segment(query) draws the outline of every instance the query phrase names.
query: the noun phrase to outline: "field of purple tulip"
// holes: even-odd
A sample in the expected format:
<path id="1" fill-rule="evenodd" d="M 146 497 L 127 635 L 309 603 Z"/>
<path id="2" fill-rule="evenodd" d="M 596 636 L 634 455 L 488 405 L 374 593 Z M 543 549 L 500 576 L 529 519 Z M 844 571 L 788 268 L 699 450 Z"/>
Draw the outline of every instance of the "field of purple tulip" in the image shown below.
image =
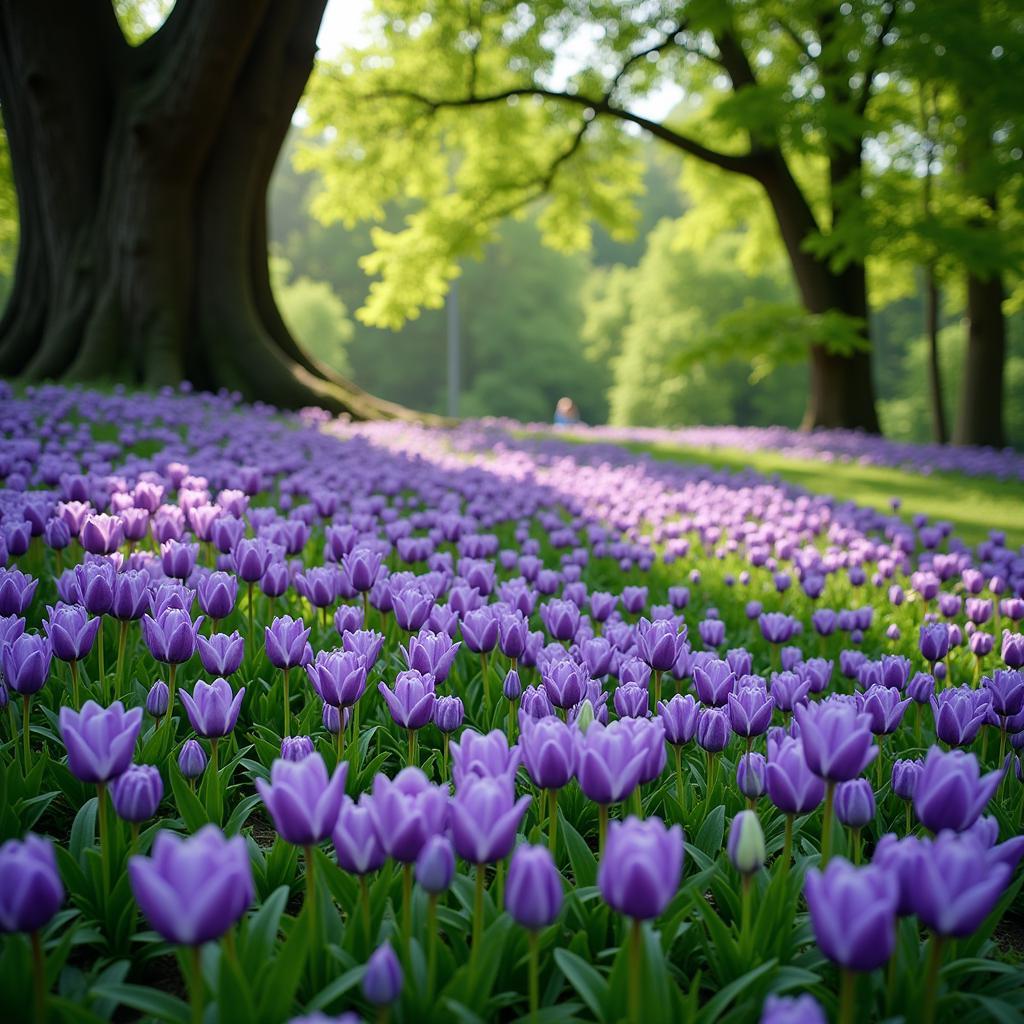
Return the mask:
<path id="1" fill-rule="evenodd" d="M 184 389 L 143 395 L 42 387 L 16 392 L 0 381 L 0 980 L 6 1021 L 320 1022 L 740 1022 L 1019 1021 L 1024 1015 L 1021 750 L 1024 746 L 1024 554 L 997 532 L 971 548 L 948 525 L 836 502 L 776 480 L 644 458 L 607 443 L 579 444 L 472 423 L 451 429 L 348 423 L 312 410 L 294 416 Z"/>

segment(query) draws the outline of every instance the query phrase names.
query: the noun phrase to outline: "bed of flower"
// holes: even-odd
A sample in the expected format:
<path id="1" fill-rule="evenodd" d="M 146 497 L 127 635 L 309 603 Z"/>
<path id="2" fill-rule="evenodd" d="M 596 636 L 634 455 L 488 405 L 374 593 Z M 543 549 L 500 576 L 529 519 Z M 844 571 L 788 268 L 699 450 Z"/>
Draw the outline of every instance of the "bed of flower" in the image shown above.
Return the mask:
<path id="1" fill-rule="evenodd" d="M 838 504 L 765 480 L 632 457 L 615 448 L 513 438 L 473 425 L 453 432 L 282 415 L 213 396 L 101 394 L 50 388 L 0 392 L 2 756 L 0 760 L 0 978 L 7 1020 L 283 1021 L 346 1014 L 406 1021 L 569 1020 L 721 1021 L 1018 1020 L 1024 1009 L 1020 964 L 992 939 L 1012 945 L 1021 884 L 1024 711 L 1024 559 L 997 536 L 970 550 L 943 527 Z"/>
<path id="2" fill-rule="evenodd" d="M 818 430 L 808 433 L 782 427 L 699 426 L 674 428 L 599 426 L 581 426 L 570 427 L 572 433 L 594 441 L 635 442 L 655 444 L 672 444 L 707 450 L 722 448 L 750 452 L 776 452 L 800 459 L 888 467 L 928 475 L 936 471 L 957 473 L 969 476 L 993 476 L 1000 479 L 1024 480 L 1024 455 L 1011 448 L 1000 449 L 931 444 L 915 444 L 850 430 Z M 551 433 L 551 424 L 533 424 L 526 426 L 498 420 L 518 431 Z"/>

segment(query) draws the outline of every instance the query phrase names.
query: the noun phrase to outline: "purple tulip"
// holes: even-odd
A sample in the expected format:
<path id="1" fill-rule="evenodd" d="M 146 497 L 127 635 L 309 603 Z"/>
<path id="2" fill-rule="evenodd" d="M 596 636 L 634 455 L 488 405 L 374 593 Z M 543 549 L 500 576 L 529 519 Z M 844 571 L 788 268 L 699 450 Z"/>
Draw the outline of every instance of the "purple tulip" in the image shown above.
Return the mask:
<path id="1" fill-rule="evenodd" d="M 765 758 L 761 753 L 751 752 L 740 757 L 737 764 L 737 785 L 741 793 L 750 800 L 755 800 L 764 794 L 766 787 L 766 773 L 767 763 Z"/>
<path id="2" fill-rule="evenodd" d="M 923 761 L 910 759 L 896 759 L 893 763 L 891 777 L 892 791 L 900 798 L 906 801 L 912 801 L 918 781 L 923 770 Z"/>
<path id="3" fill-rule="evenodd" d="M 166 940 L 180 945 L 195 946 L 219 938 L 240 919 L 254 899 L 254 883 L 245 840 L 239 834 L 227 840 L 219 828 L 211 824 L 203 827 L 193 836 L 184 838 L 164 829 L 157 833 L 151 857 L 132 856 L 128 866 L 132 892 L 149 925 Z"/>
<path id="4" fill-rule="evenodd" d="M 639 783 L 648 753 L 644 747 L 640 747 L 623 719 L 606 726 L 595 720 L 578 739 L 577 777 L 584 794 L 596 803 L 606 805 L 626 799 Z"/>
<path id="5" fill-rule="evenodd" d="M 513 848 L 517 828 L 531 800 L 528 795 L 515 800 L 513 780 L 509 777 L 496 778 L 487 776 L 468 775 L 459 784 L 450 806 L 452 839 L 459 856 L 473 864 L 492 863 L 506 858 Z"/>
<path id="6" fill-rule="evenodd" d="M 244 654 L 244 640 L 237 630 L 230 634 L 214 633 L 208 638 L 197 635 L 197 644 L 201 662 L 206 672 L 216 676 L 226 677 L 232 675 L 240 667 Z"/>
<path id="7" fill-rule="evenodd" d="M 976 756 L 957 750 L 944 752 L 933 746 L 928 753 L 914 792 L 913 805 L 918 820 L 935 834 L 944 829 L 962 831 L 970 827 L 979 817 L 996 789 L 1003 774 L 1001 769 L 982 776 Z"/>
<path id="8" fill-rule="evenodd" d="M 272 765 L 270 783 L 258 778 L 255 787 L 273 819 L 276 831 L 286 842 L 306 847 L 318 844 L 329 836 L 337 821 L 344 792 L 349 762 L 341 762 L 329 778 L 324 760 L 319 753 L 313 753 L 299 761 L 276 759 Z"/>
<path id="9" fill-rule="evenodd" d="M 136 823 L 146 820 L 155 814 L 163 797 L 164 789 L 160 771 L 152 765 L 132 764 L 114 780 L 111 789 L 112 802 L 117 815 L 125 821 Z"/>
<path id="10" fill-rule="evenodd" d="M 728 705 L 728 697 L 733 691 L 736 681 L 736 675 L 730 668 L 727 662 L 712 658 L 706 665 L 696 665 L 693 670 L 693 679 L 698 698 L 705 706 L 722 707 Z"/>
<path id="11" fill-rule="evenodd" d="M 996 670 L 991 677 L 984 677 L 983 686 L 991 696 L 991 705 L 994 712 L 1002 718 L 1012 717 L 1024 711 L 1024 672 L 1017 670 Z"/>
<path id="12" fill-rule="evenodd" d="M 276 667 L 283 670 L 294 668 L 307 662 L 308 639 L 311 631 L 311 627 L 306 627 L 301 619 L 294 619 L 290 616 L 286 615 L 275 618 L 265 629 L 265 647 L 268 660 Z"/>
<path id="13" fill-rule="evenodd" d="M 364 547 L 357 547 L 345 554 L 342 559 L 342 568 L 352 587 L 356 592 L 365 593 L 371 590 L 379 574 L 384 559 L 380 552 Z"/>
<path id="14" fill-rule="evenodd" d="M 155 618 L 147 614 L 142 617 L 142 630 L 144 639 L 151 653 L 156 660 L 171 664 L 179 664 L 188 661 L 196 652 L 199 629 L 203 620 L 202 615 L 193 622 L 189 613 L 179 608 L 167 607 L 158 613 Z"/>
<path id="15" fill-rule="evenodd" d="M 392 691 L 384 682 L 378 683 L 378 690 L 386 703 L 394 721 L 400 726 L 407 729 L 419 729 L 430 722 L 435 701 L 434 682 L 433 677 L 414 670 L 408 670 L 398 674 Z"/>
<path id="16" fill-rule="evenodd" d="M 42 689 L 49 677 L 52 660 L 52 648 L 48 638 L 33 634 L 22 634 L 14 639 L 3 642 L 0 646 L 0 666 L 3 680 L 8 688 L 24 697 L 28 697 Z"/>
<path id="17" fill-rule="evenodd" d="M 933 840 L 925 840 L 918 845 L 913 882 L 910 887 L 909 901 L 922 924 L 944 937 L 964 938 L 975 932 L 994 909 L 1009 882 L 1013 869 L 1010 865 L 1001 861 L 996 853 L 968 834 L 960 834 L 942 832 Z"/>
<path id="18" fill-rule="evenodd" d="M 205 770 L 207 763 L 207 756 L 201 745 L 195 739 L 189 739 L 183 744 L 178 757 L 178 767 L 183 777 L 190 780 L 200 777 Z"/>
<path id="19" fill-rule="evenodd" d="M 432 718 L 434 723 L 443 734 L 451 734 L 461 727 L 464 721 L 465 713 L 463 702 L 460 698 L 450 695 L 435 698 L 433 707 Z"/>
<path id="20" fill-rule="evenodd" d="M 947 625 L 940 622 L 920 626 L 919 647 L 922 655 L 929 663 L 934 664 L 944 659 L 948 655 L 950 644 L 949 629 Z"/>
<path id="21" fill-rule="evenodd" d="M 150 575 L 142 570 L 129 570 L 115 574 L 113 585 L 111 606 L 109 610 L 111 615 L 122 623 L 141 619 L 149 606 L 149 595 L 148 588 Z"/>
<path id="22" fill-rule="evenodd" d="M 901 722 L 910 698 L 900 700 L 899 690 L 883 683 L 870 686 L 863 694 L 857 694 L 859 710 L 870 717 L 870 729 L 874 735 L 887 735 L 895 732 Z"/>
<path id="23" fill-rule="evenodd" d="M 898 891 L 895 879 L 883 869 L 872 866 L 856 868 L 843 858 L 834 858 L 823 872 L 815 868 L 808 870 L 804 885 L 804 894 L 808 904 L 815 938 L 825 956 L 846 969 L 864 972 L 871 971 L 883 965 L 892 954 L 895 943 L 895 922 Z"/>
<path id="24" fill-rule="evenodd" d="M 533 932 L 548 927 L 558 916 L 564 900 L 562 878 L 548 848 L 524 843 L 517 848 L 511 857 L 505 891 L 505 905 L 511 917 L 521 926 Z"/>
<path id="25" fill-rule="evenodd" d="M 96 555 L 107 555 L 113 553 L 121 544 L 123 527 L 119 517 L 103 513 L 86 516 L 80 530 L 79 539 L 84 549 L 89 552 Z"/>
<path id="26" fill-rule="evenodd" d="M 406 767 L 392 780 L 382 774 L 375 776 L 369 806 L 378 837 L 388 855 L 403 863 L 414 864 L 427 838 L 444 831 L 448 824 L 449 798 L 447 787 L 431 785 L 421 770 L 415 767 Z"/>
<path id="27" fill-rule="evenodd" d="M 658 716 L 663 722 L 667 741 L 674 746 L 681 746 L 691 741 L 696 735 L 698 724 L 699 705 L 690 693 L 684 696 L 676 694 L 667 702 L 658 702 Z"/>
<path id="28" fill-rule="evenodd" d="M 64 904 L 65 894 L 51 841 L 29 832 L 22 841 L 11 839 L 0 845 L 0 878 L 5 880 L 0 889 L 0 933 L 22 932 L 31 933 L 43 928 Z"/>
<path id="29" fill-rule="evenodd" d="M 122 702 L 116 701 L 106 709 L 90 699 L 78 713 L 66 705 L 60 708 L 59 723 L 61 735 L 67 749 L 69 770 L 79 780 L 86 783 L 105 784 L 125 771 L 130 763 L 141 726 L 143 713 L 142 708 L 132 708 L 126 712 Z"/>
<path id="30" fill-rule="evenodd" d="M 647 717 L 649 713 L 649 704 L 650 698 L 649 691 L 644 687 L 635 683 L 617 686 L 614 692 L 613 701 L 616 713 L 621 718 L 632 718 Z"/>
<path id="31" fill-rule="evenodd" d="M 534 784 L 543 789 L 558 789 L 564 786 L 572 779 L 576 770 L 578 745 L 577 732 L 572 726 L 553 716 L 536 720 L 525 714 L 520 717 L 520 748 L 524 764 Z"/>
<path id="32" fill-rule="evenodd" d="M 803 746 L 800 740 L 785 736 L 778 744 L 769 739 L 768 754 L 765 777 L 768 796 L 774 805 L 785 814 L 804 814 L 816 808 L 824 797 L 825 783 L 809 769 L 804 755 Z"/>
<path id="33" fill-rule="evenodd" d="M 827 1019 L 820 1005 L 811 994 L 807 993 L 795 997 L 768 995 L 763 1005 L 759 1024 L 827 1024 Z"/>
<path id="34" fill-rule="evenodd" d="M 351 707 L 361 698 L 366 689 L 367 675 L 366 663 L 360 655 L 348 651 L 335 650 L 318 652 L 313 661 L 305 666 L 305 671 L 314 690 L 325 703 L 338 707 Z"/>
<path id="35" fill-rule="evenodd" d="M 87 561 L 74 567 L 75 578 L 81 603 L 91 615 L 103 615 L 111 610 L 116 574 L 113 564 L 105 559 Z"/>
<path id="36" fill-rule="evenodd" d="M 387 1006 L 397 1000 L 401 993 L 403 982 L 402 967 L 389 942 L 385 941 L 371 956 L 367 964 L 362 981 L 363 995 L 369 1003 L 379 1007 Z"/>
<path id="37" fill-rule="evenodd" d="M 707 707 L 701 709 L 698 716 L 697 742 L 699 746 L 711 753 L 719 753 L 727 747 L 731 736 L 731 728 L 729 714 L 723 707 Z"/>
<path id="38" fill-rule="evenodd" d="M 833 698 L 816 704 L 796 706 L 795 714 L 808 767 L 819 777 L 832 782 L 841 782 L 857 777 L 879 753 L 879 748 L 873 744 L 870 715 L 860 714 L 851 704 Z"/>
<path id="39" fill-rule="evenodd" d="M 864 828 L 875 816 L 875 798 L 870 782 L 862 777 L 841 783 L 836 787 L 835 798 L 835 813 L 840 822 L 848 827 L 855 829 Z"/>
<path id="40" fill-rule="evenodd" d="M 102 621 L 99 617 L 90 619 L 85 608 L 78 605 L 70 605 L 60 602 L 55 607 L 47 606 L 48 618 L 43 621 L 43 628 L 52 646 L 53 653 L 60 661 L 73 662 L 81 660 L 87 656 L 92 648 Z"/>
<path id="41" fill-rule="evenodd" d="M 198 679 L 190 696 L 184 689 L 178 694 L 185 707 L 192 729 L 202 738 L 218 739 L 229 735 L 234 729 L 245 693 L 244 687 L 234 694 L 230 685 L 224 678 L 218 677 L 211 684 Z"/>
<path id="42" fill-rule="evenodd" d="M 761 687 L 751 686 L 743 686 L 728 695 L 728 710 L 731 727 L 736 734 L 748 738 L 760 735 L 767 731 L 774 707 L 774 700 Z"/>
<path id="43" fill-rule="evenodd" d="M 555 707 L 565 710 L 573 707 L 583 699 L 587 680 L 585 669 L 568 657 L 541 669 L 541 676 L 545 690 L 551 702 Z"/>
<path id="44" fill-rule="evenodd" d="M 681 879 L 684 853 L 683 830 L 678 824 L 668 829 L 657 816 L 641 820 L 631 816 L 623 821 L 612 821 L 609 826 L 607 841 L 598 872 L 598 885 L 605 901 L 616 911 L 638 920 L 654 919 L 663 912 L 677 891 Z"/>
<path id="45" fill-rule="evenodd" d="M 415 871 L 416 882 L 427 892 L 435 896 L 444 892 L 450 887 L 455 871 L 455 857 L 451 841 L 446 836 L 436 835 L 429 838 L 421 850 L 416 862 Z"/>
<path id="46" fill-rule="evenodd" d="M 940 690 L 931 700 L 937 738 L 952 746 L 968 746 L 973 742 L 987 718 L 991 705 L 991 695 L 983 690 L 979 691 L 967 686 Z"/>
<path id="47" fill-rule="evenodd" d="M 387 854 L 378 837 L 368 794 L 363 793 L 357 803 L 346 797 L 342 801 L 332 837 L 338 863 L 346 871 L 361 876 L 377 870 L 384 864 Z"/>
<path id="48" fill-rule="evenodd" d="M 470 729 L 462 734 L 460 741 L 451 743 L 452 767 L 452 776 L 457 789 L 471 776 L 498 778 L 512 782 L 521 760 L 521 753 L 518 746 L 510 746 L 504 732 L 498 729 L 482 734 Z"/>
<path id="49" fill-rule="evenodd" d="M 213 620 L 225 619 L 234 609 L 238 592 L 238 582 L 236 577 L 228 573 L 217 571 L 200 578 L 197 584 L 197 593 L 199 605 L 202 611 Z"/>
<path id="50" fill-rule="evenodd" d="M 239 578 L 248 584 L 256 583 L 262 578 L 271 562 L 273 555 L 266 542 L 261 538 L 254 539 L 240 538 L 236 543 L 231 553 L 233 569 Z"/>
<path id="51" fill-rule="evenodd" d="M 152 685 L 147 693 L 145 708 L 146 712 L 155 718 L 161 718 L 167 711 L 169 704 L 169 687 L 161 680 L 156 680 Z"/>

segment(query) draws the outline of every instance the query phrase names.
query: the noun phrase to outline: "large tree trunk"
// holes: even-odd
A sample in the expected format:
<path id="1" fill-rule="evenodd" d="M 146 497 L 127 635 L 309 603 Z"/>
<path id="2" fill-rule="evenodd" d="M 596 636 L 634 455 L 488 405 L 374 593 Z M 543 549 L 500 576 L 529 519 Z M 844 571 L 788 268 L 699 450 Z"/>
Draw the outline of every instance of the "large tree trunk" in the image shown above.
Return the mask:
<path id="1" fill-rule="evenodd" d="M 841 353 L 811 339 L 810 352 L 810 388 L 802 429 L 834 428 L 855 429 L 871 433 L 880 432 L 875 403 L 871 355 L 868 335 L 868 312 L 865 264 L 853 261 L 837 272 L 827 261 L 808 252 L 807 243 L 819 230 L 810 207 L 781 154 L 774 154 L 758 177 L 773 208 L 803 306 L 809 313 L 819 315 L 837 312 L 855 320 L 864 345 L 855 351 Z"/>
<path id="2" fill-rule="evenodd" d="M 1005 444 L 1003 417 L 1003 383 L 1006 352 L 1006 334 L 1003 310 L 1004 290 L 1001 275 L 994 273 L 985 278 L 967 273 L 967 302 L 968 332 L 959 403 L 953 442 L 962 445 L 982 445 L 1001 447 Z"/>
<path id="3" fill-rule="evenodd" d="M 924 321 L 928 348 L 928 371 L 929 393 L 933 439 L 940 444 L 946 444 L 948 438 L 942 388 L 938 332 L 939 334 L 939 291 L 935 264 L 928 264 L 925 273 Z"/>
<path id="4" fill-rule="evenodd" d="M 199 388 L 231 387 L 247 397 L 289 407 L 316 405 L 362 417 L 415 415 L 397 406 L 375 399 L 312 360 L 298 347 L 280 316 L 270 288 L 266 247 L 266 196 L 273 165 L 313 64 L 316 37 L 326 0 L 178 0 L 165 24 L 142 46 L 131 48 L 121 33 L 109 0 L 9 0 L 0 7 L 0 92 L 18 196 L 21 231 L 14 285 L 0 328 L 0 373 L 35 379 L 112 379 L 153 386 L 189 379 Z"/>

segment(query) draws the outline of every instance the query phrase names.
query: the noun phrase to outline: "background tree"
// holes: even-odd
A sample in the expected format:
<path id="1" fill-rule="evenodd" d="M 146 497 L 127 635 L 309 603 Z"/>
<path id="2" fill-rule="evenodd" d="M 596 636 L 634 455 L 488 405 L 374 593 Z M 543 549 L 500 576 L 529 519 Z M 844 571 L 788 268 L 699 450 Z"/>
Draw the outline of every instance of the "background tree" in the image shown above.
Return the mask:
<path id="1" fill-rule="evenodd" d="M 895 39 L 896 2 L 754 2 L 645 4 L 555 2 L 474 4 L 378 0 L 378 45 L 345 56 L 315 92 L 310 107 L 317 128 L 338 127 L 332 144 L 313 153 L 327 186 L 316 211 L 347 223 L 382 217 L 385 203 L 403 194 L 422 200 L 401 231 L 376 230 L 364 268 L 380 277 L 360 315 L 371 323 L 396 325 L 421 307 L 439 304 L 461 254 L 477 251 L 497 221 L 543 195 L 550 197 L 540 221 L 549 242 L 562 247 L 585 247 L 592 219 L 619 233 L 630 230 L 639 180 L 630 139 L 638 129 L 699 161 L 751 180 L 767 195 L 806 312 L 812 386 L 804 425 L 877 428 L 867 331 L 868 311 L 861 209 L 864 142 L 870 133 L 875 81 L 885 51 Z M 651 119 L 637 112 L 640 104 L 667 83 L 684 83 L 696 106 L 689 124 Z M 582 44 L 585 52 L 579 72 L 565 76 L 559 55 Z"/>
<path id="2" fill-rule="evenodd" d="M 13 286 L 0 327 L 0 372 L 30 377 L 117 378 L 155 385 L 187 377 L 201 387 L 236 387 L 246 395 L 292 406 L 312 403 L 367 415 L 398 414 L 326 369 L 296 345 L 275 304 L 266 259 L 266 191 L 275 160 L 313 65 L 315 41 L 326 0 L 178 0 L 158 30 L 140 42 L 139 20 L 117 21 L 139 8 L 106 0 L 68 0 L 47 4 L 15 0 L 0 6 L 0 97 L 18 197 L 20 242 Z"/>

